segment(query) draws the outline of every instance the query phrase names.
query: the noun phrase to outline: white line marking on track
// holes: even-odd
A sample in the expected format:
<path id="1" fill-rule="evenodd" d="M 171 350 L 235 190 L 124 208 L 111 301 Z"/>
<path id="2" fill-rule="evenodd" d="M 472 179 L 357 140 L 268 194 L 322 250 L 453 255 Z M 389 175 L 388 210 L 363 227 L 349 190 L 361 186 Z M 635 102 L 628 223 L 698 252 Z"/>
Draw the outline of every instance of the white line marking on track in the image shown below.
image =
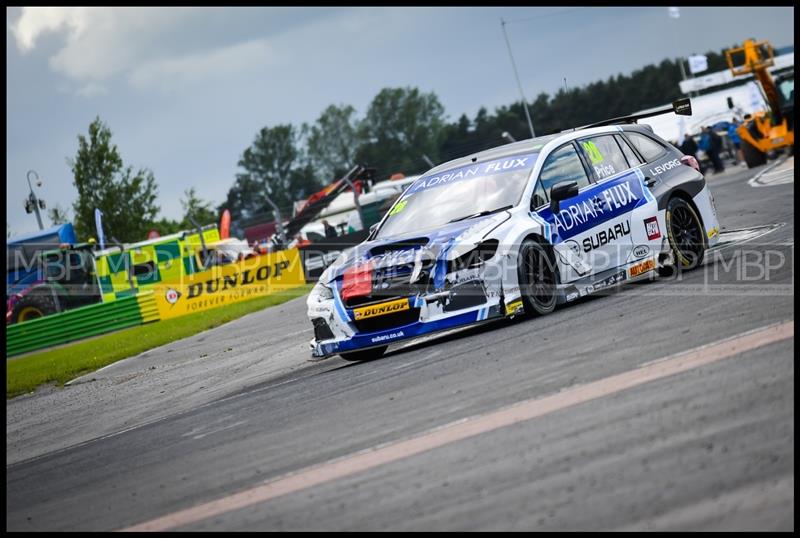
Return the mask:
<path id="1" fill-rule="evenodd" d="M 791 320 L 744 333 L 721 341 L 674 355 L 644 366 L 592 382 L 576 386 L 542 398 L 527 400 L 493 412 L 460 420 L 404 440 L 387 443 L 267 481 L 245 490 L 126 528 L 122 531 L 162 531 L 187 525 L 345 477 L 459 441 L 546 415 L 560 410 L 607 396 L 653 381 L 671 376 L 777 342 L 793 338 L 794 324 Z"/>
<path id="2" fill-rule="evenodd" d="M 720 232 L 720 241 L 715 245 L 707 249 L 707 253 L 711 253 L 729 248 L 729 247 L 742 244 L 748 242 L 772 232 L 783 227 L 787 224 L 782 222 L 777 224 L 760 226 L 748 228 L 728 230 Z M 708 264 L 710 259 L 708 256 L 702 265 Z"/>
<path id="3" fill-rule="evenodd" d="M 442 350 L 438 350 L 432 352 L 428 354 L 423 358 L 418 360 L 402 364 L 393 368 L 395 370 L 406 368 L 429 360 L 433 357 L 438 355 L 442 353 Z"/>
<path id="4" fill-rule="evenodd" d="M 69 381 L 64 384 L 66 386 L 71 386 L 74 384 L 82 384 L 88 381 L 79 381 L 90 375 L 94 375 L 116 366 L 119 367 L 126 365 L 131 361 L 138 358 L 147 353 L 156 349 L 157 348 L 152 348 L 152 349 L 144 351 L 140 353 L 112 363 L 105 366 L 95 371 L 90 374 L 86 374 Z M 286 338 L 300 334 L 313 331 L 313 327 L 301 330 L 281 335 L 281 338 Z M 217 353 L 223 353 L 222 349 L 220 349 Z M 164 346 L 171 345 L 169 344 L 164 344 Z"/>
<path id="5" fill-rule="evenodd" d="M 285 337 L 286 337 L 304 333 L 308 332 L 312 332 L 313 329 L 312 328 L 308 328 L 298 331 L 297 331 L 283 335 L 280 336 Z"/>
<path id="6" fill-rule="evenodd" d="M 244 424 L 248 422 L 247 420 L 242 420 L 219 428 L 206 431 L 202 433 L 197 433 L 197 431 L 202 431 L 202 427 L 200 430 L 194 430 L 183 435 L 183 437 L 192 436 L 192 439 L 197 440 L 207 436 L 222 432 L 236 427 Z M 196 433 L 196 435 L 191 435 Z"/>
<path id="7" fill-rule="evenodd" d="M 403 349 L 421 344 L 430 341 L 467 330 L 474 327 L 473 325 L 463 327 L 459 327 L 434 333 L 416 338 L 411 340 L 397 349 Z"/>
<path id="8" fill-rule="evenodd" d="M 114 366 L 119 366 L 126 359 L 122 359 L 124 360 L 114 362 L 103 367 L 93 372 L 93 374 L 98 374 Z M 65 386 L 70 386 L 86 376 L 81 376 L 65 383 Z M 129 358 L 135 358 L 139 356 L 137 355 Z"/>
<path id="9" fill-rule="evenodd" d="M 99 441 L 115 437 L 134 430 L 152 425 L 172 419 L 218 404 L 268 390 L 319 374 L 317 373 L 312 373 L 312 374 L 295 377 L 278 383 L 238 393 L 228 396 L 188 409 L 136 425 L 111 433 L 103 435 L 65 447 L 7 465 L 7 469 L 13 467 L 26 464 L 70 450 L 74 449 Z"/>
<path id="10" fill-rule="evenodd" d="M 761 171 L 747 182 L 752 187 L 760 187 L 780 185 L 794 182 L 793 155 L 792 157 L 781 159 L 770 165 Z M 773 171 L 774 169 L 780 167 L 781 169 Z M 785 168 L 781 167 L 785 164 L 787 165 Z"/>

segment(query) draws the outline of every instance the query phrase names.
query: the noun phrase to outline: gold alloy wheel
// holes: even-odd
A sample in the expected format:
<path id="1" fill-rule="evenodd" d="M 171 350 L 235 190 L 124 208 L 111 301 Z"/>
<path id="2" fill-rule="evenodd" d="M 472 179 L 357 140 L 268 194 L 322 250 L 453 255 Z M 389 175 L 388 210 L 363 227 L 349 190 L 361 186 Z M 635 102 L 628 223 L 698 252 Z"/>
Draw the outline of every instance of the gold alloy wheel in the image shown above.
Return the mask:
<path id="1" fill-rule="evenodd" d="M 706 246 L 705 233 L 699 218 L 693 208 L 681 198 L 673 198 L 668 205 L 665 217 L 668 240 L 680 266 L 685 269 L 693 268 L 699 265 L 702 261 Z"/>

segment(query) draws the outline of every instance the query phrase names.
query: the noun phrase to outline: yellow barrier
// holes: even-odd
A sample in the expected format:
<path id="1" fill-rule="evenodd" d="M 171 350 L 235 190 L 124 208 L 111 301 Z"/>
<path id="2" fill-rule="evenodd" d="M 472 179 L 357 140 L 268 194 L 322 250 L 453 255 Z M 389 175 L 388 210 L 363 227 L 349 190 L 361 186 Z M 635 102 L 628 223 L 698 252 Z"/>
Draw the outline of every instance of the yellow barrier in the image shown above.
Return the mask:
<path id="1" fill-rule="evenodd" d="M 166 319 L 206 310 L 257 297 L 276 293 L 306 284 L 299 254 L 297 249 L 290 249 L 270 254 L 266 254 L 196 272 L 182 277 L 179 281 L 161 282 L 155 285 L 154 294 L 160 318 Z"/>

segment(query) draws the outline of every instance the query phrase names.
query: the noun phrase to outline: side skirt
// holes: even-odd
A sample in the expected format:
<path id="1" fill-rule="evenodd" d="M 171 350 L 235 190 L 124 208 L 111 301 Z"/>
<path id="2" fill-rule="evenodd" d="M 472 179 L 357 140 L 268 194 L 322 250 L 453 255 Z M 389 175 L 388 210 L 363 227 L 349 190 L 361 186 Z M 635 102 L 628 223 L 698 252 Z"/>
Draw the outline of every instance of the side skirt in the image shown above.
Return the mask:
<path id="1" fill-rule="evenodd" d="M 605 289 L 615 287 L 642 280 L 653 279 L 657 278 L 657 271 L 659 264 L 656 256 L 615 268 L 572 282 L 560 288 L 558 304 L 570 302 Z"/>

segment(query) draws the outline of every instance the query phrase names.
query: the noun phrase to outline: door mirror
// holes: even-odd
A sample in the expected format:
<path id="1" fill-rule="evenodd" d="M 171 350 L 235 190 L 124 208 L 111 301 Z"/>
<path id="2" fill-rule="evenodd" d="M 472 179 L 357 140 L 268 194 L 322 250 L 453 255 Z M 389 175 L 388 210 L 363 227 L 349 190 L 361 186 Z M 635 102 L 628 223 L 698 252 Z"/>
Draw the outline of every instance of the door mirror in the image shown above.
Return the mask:
<path id="1" fill-rule="evenodd" d="M 577 182 L 572 181 L 570 182 L 562 182 L 558 183 L 551 188 L 550 195 L 551 204 L 550 207 L 553 214 L 559 213 L 560 207 L 559 201 L 568 199 L 577 196 L 579 191 Z"/>

